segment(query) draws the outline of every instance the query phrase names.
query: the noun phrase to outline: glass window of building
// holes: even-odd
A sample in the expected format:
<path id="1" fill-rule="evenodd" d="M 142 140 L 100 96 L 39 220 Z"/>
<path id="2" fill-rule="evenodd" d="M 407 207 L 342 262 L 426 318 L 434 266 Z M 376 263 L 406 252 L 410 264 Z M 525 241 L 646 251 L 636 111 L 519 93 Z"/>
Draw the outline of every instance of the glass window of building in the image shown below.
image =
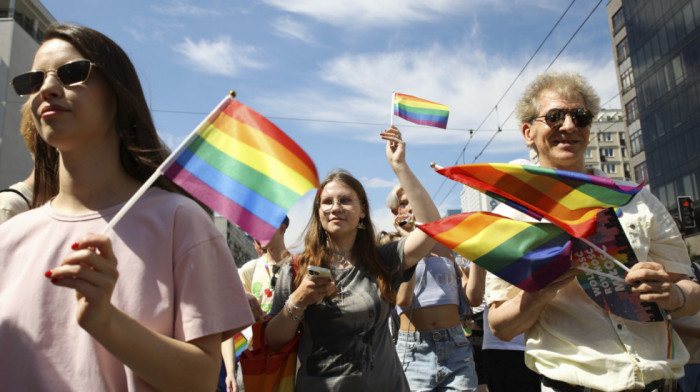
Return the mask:
<path id="1" fill-rule="evenodd" d="M 685 195 L 690 195 L 694 199 L 700 198 L 696 181 L 694 174 L 688 174 L 682 178 L 683 192 L 681 192 Z"/>
<path id="2" fill-rule="evenodd" d="M 682 10 L 679 10 L 674 16 L 674 23 L 678 40 L 681 41 L 685 36 L 688 31 L 686 30 L 686 26 L 683 15 Z"/>
<path id="3" fill-rule="evenodd" d="M 627 152 L 626 148 L 622 147 L 621 150 L 621 156 L 622 158 L 626 158 L 627 156 Z"/>
<path id="4" fill-rule="evenodd" d="M 635 171 L 635 181 L 639 183 L 646 182 L 648 177 L 647 166 L 646 162 L 644 162 L 639 165 L 635 166 L 634 173 Z"/>
<path id="5" fill-rule="evenodd" d="M 679 54 L 672 59 L 673 69 L 675 80 L 675 84 L 677 84 L 681 82 L 685 79 L 685 74 L 682 59 L 680 54 Z"/>
<path id="6" fill-rule="evenodd" d="M 617 46 L 617 50 L 618 62 L 621 62 L 628 58 L 630 54 L 628 40 L 626 36 Z"/>
<path id="7" fill-rule="evenodd" d="M 585 152 L 585 158 L 592 158 L 592 149 L 587 149 Z"/>
<path id="8" fill-rule="evenodd" d="M 695 23 L 693 13 L 692 6 L 689 2 L 683 9 L 682 13 L 684 17 L 685 27 L 687 32 L 692 32 L 695 28 Z"/>
<path id="9" fill-rule="evenodd" d="M 617 33 L 624 25 L 624 15 L 623 8 L 620 8 L 613 16 L 613 27 L 614 33 Z"/>
<path id="10" fill-rule="evenodd" d="M 630 135 L 631 142 L 630 140 L 631 148 L 631 155 L 634 156 L 643 151 L 644 147 L 642 137 L 642 132 L 643 131 L 639 130 Z"/>
<path id="11" fill-rule="evenodd" d="M 666 31 L 664 28 L 662 28 L 658 30 L 660 48 L 662 55 L 668 52 L 669 47 L 668 45 L 668 41 Z"/>
<path id="12" fill-rule="evenodd" d="M 606 157 L 614 157 L 614 152 L 613 148 L 604 148 L 603 147 L 601 156 L 602 155 Z"/>
<path id="13" fill-rule="evenodd" d="M 627 118 L 627 123 L 630 124 L 636 120 L 638 118 L 639 114 L 636 97 L 629 102 L 625 105 L 626 112 Z"/>
<path id="14" fill-rule="evenodd" d="M 623 72 L 621 76 L 621 80 L 623 88 L 623 92 L 627 92 L 628 90 L 634 86 L 634 77 L 632 68 L 630 66 L 630 68 Z"/>

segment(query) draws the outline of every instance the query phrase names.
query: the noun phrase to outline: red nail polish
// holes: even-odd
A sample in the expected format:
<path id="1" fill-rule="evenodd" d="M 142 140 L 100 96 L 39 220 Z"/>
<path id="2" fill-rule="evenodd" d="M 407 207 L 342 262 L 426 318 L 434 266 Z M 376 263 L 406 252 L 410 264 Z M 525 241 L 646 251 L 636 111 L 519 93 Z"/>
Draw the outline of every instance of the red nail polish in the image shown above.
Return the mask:
<path id="1" fill-rule="evenodd" d="M 53 275 L 52 274 L 51 270 L 47 270 L 45 273 L 45 277 L 49 278 Z"/>
<path id="2" fill-rule="evenodd" d="M 78 250 L 79 246 L 80 245 L 76 242 L 72 244 L 71 247 L 72 250 Z"/>

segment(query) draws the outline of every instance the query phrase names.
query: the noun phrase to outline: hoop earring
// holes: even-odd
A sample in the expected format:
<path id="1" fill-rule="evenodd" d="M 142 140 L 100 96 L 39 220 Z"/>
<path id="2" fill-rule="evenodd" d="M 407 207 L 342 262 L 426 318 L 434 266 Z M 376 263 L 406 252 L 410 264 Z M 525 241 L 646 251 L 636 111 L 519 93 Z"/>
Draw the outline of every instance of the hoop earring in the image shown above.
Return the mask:
<path id="1" fill-rule="evenodd" d="M 366 226 L 363 221 L 365 219 L 363 218 L 359 220 L 357 227 L 357 229 L 363 230 L 366 229 Z"/>

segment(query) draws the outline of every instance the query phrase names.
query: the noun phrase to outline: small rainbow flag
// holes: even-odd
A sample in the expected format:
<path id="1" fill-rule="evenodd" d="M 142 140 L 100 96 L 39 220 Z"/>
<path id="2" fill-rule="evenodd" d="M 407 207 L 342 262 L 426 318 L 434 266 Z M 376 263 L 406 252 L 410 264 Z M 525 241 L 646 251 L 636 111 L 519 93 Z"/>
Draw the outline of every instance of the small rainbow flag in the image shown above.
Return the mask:
<path id="1" fill-rule="evenodd" d="M 272 237 L 293 204 L 308 191 L 319 186 L 317 170 L 312 160 L 293 140 L 267 119 L 228 95 L 206 119 L 202 122 L 164 164 L 163 169 L 165 175 L 202 202 L 241 228 L 263 244 L 267 244 Z"/>
<path id="2" fill-rule="evenodd" d="M 452 166 L 435 170 L 440 174 L 469 186 L 482 192 L 496 194 L 534 213 L 529 215 L 535 216 L 540 215 L 562 228 L 575 237 L 581 238 L 594 234 L 596 226 L 596 214 L 601 208 L 618 207 L 627 204 L 644 185 L 632 186 L 619 185 L 610 179 L 581 173 L 526 165 L 489 163 Z"/>
<path id="3" fill-rule="evenodd" d="M 528 292 L 534 292 L 546 286 L 571 267 L 571 258 L 572 237 L 562 229 L 550 223 L 532 223 L 513 220 L 496 214 L 485 212 L 467 212 L 446 217 L 437 221 L 417 226 L 435 240 L 506 281 Z"/>
<path id="4" fill-rule="evenodd" d="M 234 344 L 235 358 L 238 359 L 241 354 L 242 354 L 244 350 L 246 350 L 248 345 L 248 341 L 242 333 L 237 333 L 233 338 Z"/>
<path id="5" fill-rule="evenodd" d="M 450 107 L 413 96 L 398 93 L 394 93 L 393 109 L 393 113 L 406 120 L 417 124 L 424 125 L 446 129 Z"/>

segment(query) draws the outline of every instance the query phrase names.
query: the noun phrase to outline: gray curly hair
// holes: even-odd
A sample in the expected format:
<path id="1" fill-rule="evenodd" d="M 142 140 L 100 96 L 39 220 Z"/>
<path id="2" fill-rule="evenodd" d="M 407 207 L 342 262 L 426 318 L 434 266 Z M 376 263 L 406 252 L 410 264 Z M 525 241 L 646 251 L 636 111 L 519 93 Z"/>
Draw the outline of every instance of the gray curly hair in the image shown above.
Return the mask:
<path id="1" fill-rule="evenodd" d="M 590 84 L 578 73 L 571 71 L 549 71 L 538 76 L 527 86 L 516 106 L 515 113 L 521 124 L 530 123 L 539 115 L 540 108 L 540 104 L 539 100 L 541 92 L 545 90 L 551 90 L 557 93 L 563 98 L 570 99 L 577 93 L 581 95 L 585 106 L 595 117 L 600 110 L 600 98 Z"/>

